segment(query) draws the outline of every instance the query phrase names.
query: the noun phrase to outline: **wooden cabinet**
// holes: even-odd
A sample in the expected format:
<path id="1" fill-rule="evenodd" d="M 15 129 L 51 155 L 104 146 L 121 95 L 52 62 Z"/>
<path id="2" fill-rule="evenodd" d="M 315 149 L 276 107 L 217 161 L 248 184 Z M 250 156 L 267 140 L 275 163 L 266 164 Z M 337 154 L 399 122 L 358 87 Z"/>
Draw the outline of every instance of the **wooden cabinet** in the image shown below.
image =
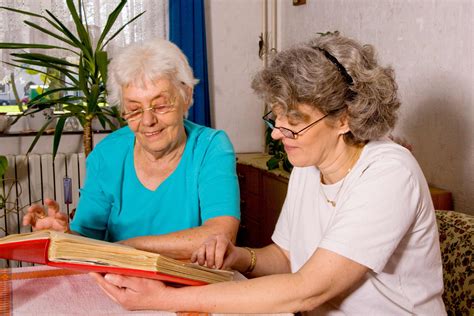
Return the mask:
<path id="1" fill-rule="evenodd" d="M 258 247 L 262 247 L 271 243 L 271 237 L 286 195 L 288 183 L 288 179 L 248 165 L 238 164 L 237 169 L 239 180 L 241 195 L 241 222 L 237 240 L 238 246 Z"/>

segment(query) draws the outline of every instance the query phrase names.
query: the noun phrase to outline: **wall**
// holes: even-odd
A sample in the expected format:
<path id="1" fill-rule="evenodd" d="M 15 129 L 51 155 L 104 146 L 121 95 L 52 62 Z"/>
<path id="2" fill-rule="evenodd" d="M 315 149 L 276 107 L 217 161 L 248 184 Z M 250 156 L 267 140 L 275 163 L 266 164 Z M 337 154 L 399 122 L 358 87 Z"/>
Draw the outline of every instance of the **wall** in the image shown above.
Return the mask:
<path id="1" fill-rule="evenodd" d="M 373 45 L 377 48 L 379 57 L 383 64 L 390 64 L 395 68 L 402 104 L 399 123 L 394 134 L 403 137 L 414 146 L 414 154 L 422 168 L 429 183 L 454 192 L 455 209 L 468 213 L 474 214 L 474 49 L 473 45 L 474 5 L 473 0 L 419 0 L 415 1 L 371 0 L 316 0 L 301 6 L 292 6 L 291 1 L 280 1 L 281 9 L 281 46 L 286 47 L 297 42 L 307 40 L 317 32 L 338 30 L 343 34 Z"/>
<path id="2" fill-rule="evenodd" d="M 258 43 L 262 20 L 261 16 L 262 8 L 262 1 L 250 0 L 239 1 L 217 0 L 206 0 L 206 27 L 208 50 L 211 108 L 213 127 L 225 130 L 229 136 L 237 152 L 259 152 L 263 150 L 264 138 L 264 125 L 261 119 L 264 110 L 263 105 L 252 92 L 250 85 L 252 75 L 262 67 L 262 62 L 258 56 Z"/>
<path id="3" fill-rule="evenodd" d="M 293 6 L 291 0 L 278 0 L 278 45 L 284 48 L 297 42 L 307 40 L 318 32 L 339 30 L 343 34 L 374 45 L 383 64 L 390 64 L 395 68 L 402 105 L 399 123 L 393 134 L 404 138 L 414 147 L 413 151 L 430 183 L 453 192 L 456 210 L 474 214 L 474 83 L 474 49 L 473 44 L 474 0 L 377 0 L 309 0 L 306 5 Z M 210 62 L 211 96 L 214 126 L 227 131 L 238 152 L 262 151 L 263 147 L 263 127 L 260 118 L 263 107 L 253 94 L 249 87 L 252 74 L 262 67 L 257 55 L 257 42 L 261 27 L 261 1 L 253 0 L 228 1 L 224 0 L 206 0 L 208 50 Z"/>

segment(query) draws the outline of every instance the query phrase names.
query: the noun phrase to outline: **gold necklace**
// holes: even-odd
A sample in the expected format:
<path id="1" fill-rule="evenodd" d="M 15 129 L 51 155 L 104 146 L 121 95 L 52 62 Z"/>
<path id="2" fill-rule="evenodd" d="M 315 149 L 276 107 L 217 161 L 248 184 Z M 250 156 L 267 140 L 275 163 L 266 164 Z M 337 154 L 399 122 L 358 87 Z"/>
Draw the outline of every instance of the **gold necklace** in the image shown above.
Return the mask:
<path id="1" fill-rule="evenodd" d="M 324 190 L 321 184 L 320 186 L 321 192 L 322 192 L 325 199 L 326 199 L 327 203 L 331 204 L 332 207 L 336 207 L 336 202 L 347 177 L 347 176 L 350 172 L 358 159 L 359 158 L 362 151 L 363 146 L 358 148 L 356 152 L 354 154 L 351 160 L 350 166 L 346 172 L 346 173 L 340 186 L 333 200 L 329 199 L 324 191 Z M 323 182 L 323 175 L 321 171 L 320 173 L 320 181 L 322 185 Z"/>

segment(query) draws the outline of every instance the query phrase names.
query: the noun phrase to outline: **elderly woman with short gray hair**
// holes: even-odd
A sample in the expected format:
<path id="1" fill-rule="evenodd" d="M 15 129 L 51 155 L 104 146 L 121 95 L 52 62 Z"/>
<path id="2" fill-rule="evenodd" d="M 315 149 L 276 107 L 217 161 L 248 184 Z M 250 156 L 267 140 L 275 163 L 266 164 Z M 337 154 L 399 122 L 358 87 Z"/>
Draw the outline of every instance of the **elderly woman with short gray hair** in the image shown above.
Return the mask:
<path id="1" fill-rule="evenodd" d="M 49 210 L 46 218 L 40 205 L 31 206 L 24 218 L 24 224 L 32 224 L 34 229 L 52 229 L 68 231 L 93 238 L 123 243 L 140 249 L 156 252 L 176 258 L 189 259 L 192 253 L 209 235 L 223 234 L 231 240 L 235 240 L 240 218 L 238 184 L 235 165 L 236 161 L 232 145 L 225 133 L 195 124 L 185 119 L 188 110 L 192 103 L 193 88 L 197 82 L 183 53 L 171 42 L 164 40 L 131 45 L 112 58 L 107 85 L 110 104 L 118 104 L 128 125 L 108 136 L 97 145 L 87 159 L 86 179 L 74 218 L 69 227 L 66 216 L 59 211 L 58 204 L 51 200 L 45 200 Z"/>
<path id="2" fill-rule="evenodd" d="M 252 88 L 273 107 L 264 119 L 272 130 L 272 138 L 282 140 L 289 159 L 294 165 L 285 202 L 269 246 L 259 249 L 236 248 L 225 236 L 212 236 L 194 253 L 193 259 L 201 264 L 239 270 L 249 276 L 250 280 L 214 284 L 200 287 L 172 288 L 158 281 L 109 274 L 105 276 L 94 275 L 103 289 L 125 307 L 131 309 L 163 309 L 167 310 L 240 313 L 263 313 L 307 311 L 316 315 L 440 315 L 446 314 L 441 296 L 443 289 L 441 257 L 434 211 L 427 183 L 415 159 L 408 150 L 384 137 L 396 122 L 399 103 L 392 69 L 378 65 L 372 47 L 338 35 L 327 35 L 277 53 L 268 67 L 257 74 Z"/>

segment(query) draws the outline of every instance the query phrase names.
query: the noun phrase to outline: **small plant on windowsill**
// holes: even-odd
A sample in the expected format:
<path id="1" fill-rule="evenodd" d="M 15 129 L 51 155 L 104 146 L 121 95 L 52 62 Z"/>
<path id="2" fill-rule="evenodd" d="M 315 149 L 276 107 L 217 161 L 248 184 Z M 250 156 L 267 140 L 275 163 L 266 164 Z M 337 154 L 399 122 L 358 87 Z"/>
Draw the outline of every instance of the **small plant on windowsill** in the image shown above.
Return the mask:
<path id="1" fill-rule="evenodd" d="M 268 148 L 268 153 L 272 156 L 266 163 L 268 170 L 273 170 L 279 168 L 284 168 L 282 169 L 290 173 L 293 167 L 293 166 L 288 159 L 287 154 L 284 149 L 284 147 L 281 141 L 273 139 L 271 136 L 272 129 L 268 127 L 267 128 L 265 133 L 266 137 L 266 144 Z"/>

